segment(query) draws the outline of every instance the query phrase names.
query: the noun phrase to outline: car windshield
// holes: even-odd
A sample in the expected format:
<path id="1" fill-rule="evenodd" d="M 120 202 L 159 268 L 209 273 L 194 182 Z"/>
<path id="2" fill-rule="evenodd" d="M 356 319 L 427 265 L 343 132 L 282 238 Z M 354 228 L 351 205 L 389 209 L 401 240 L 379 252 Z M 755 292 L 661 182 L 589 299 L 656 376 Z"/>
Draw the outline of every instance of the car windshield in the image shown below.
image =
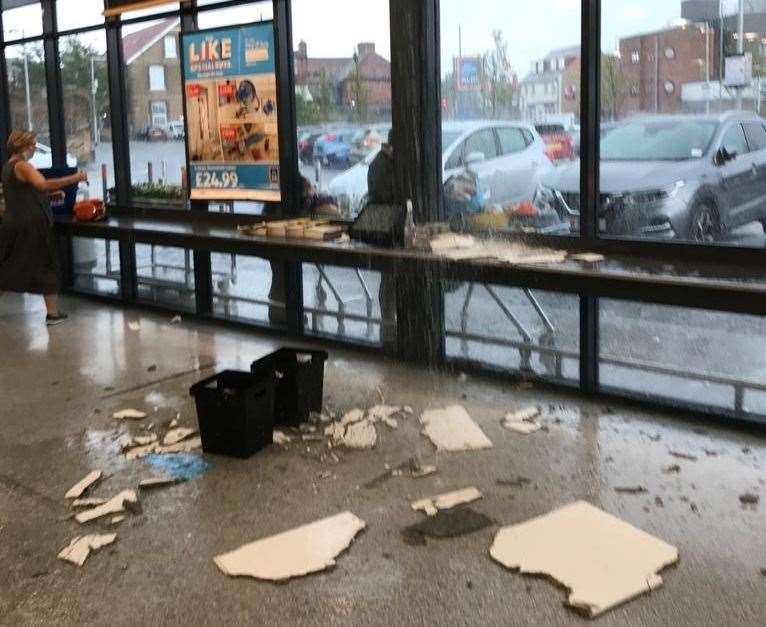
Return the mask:
<path id="1" fill-rule="evenodd" d="M 550 124 L 548 125 L 536 125 L 535 127 L 538 133 L 542 135 L 549 134 L 561 134 L 565 133 L 565 128 L 561 125 L 554 125 Z"/>
<path id="2" fill-rule="evenodd" d="M 609 161 L 677 161 L 701 158 L 706 151 L 715 133 L 717 126 L 716 122 L 704 120 L 675 120 L 636 121 L 622 124 L 609 132 L 608 136 L 602 138 L 600 146 L 602 160 Z"/>
<path id="3" fill-rule="evenodd" d="M 446 151 L 460 136 L 462 132 L 452 131 L 448 131 L 442 130 L 442 149 Z"/>

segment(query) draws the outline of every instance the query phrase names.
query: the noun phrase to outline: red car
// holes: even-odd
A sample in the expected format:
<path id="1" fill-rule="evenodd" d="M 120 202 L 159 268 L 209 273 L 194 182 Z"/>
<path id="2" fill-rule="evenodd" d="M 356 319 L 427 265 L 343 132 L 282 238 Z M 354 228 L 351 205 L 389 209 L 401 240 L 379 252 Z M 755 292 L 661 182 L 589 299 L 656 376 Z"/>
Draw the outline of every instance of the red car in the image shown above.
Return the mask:
<path id="1" fill-rule="evenodd" d="M 575 157 L 574 143 L 570 134 L 566 132 L 564 126 L 560 124 L 538 124 L 534 126 L 545 144 L 545 152 L 551 161 L 571 160 Z"/>

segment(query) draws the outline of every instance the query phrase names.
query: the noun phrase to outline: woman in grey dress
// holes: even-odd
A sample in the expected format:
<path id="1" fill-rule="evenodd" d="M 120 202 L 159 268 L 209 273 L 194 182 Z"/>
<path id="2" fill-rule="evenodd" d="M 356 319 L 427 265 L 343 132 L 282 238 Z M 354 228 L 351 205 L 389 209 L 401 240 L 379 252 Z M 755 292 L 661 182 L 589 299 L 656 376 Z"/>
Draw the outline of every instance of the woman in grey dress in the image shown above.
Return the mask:
<path id="1" fill-rule="evenodd" d="M 2 180 L 5 199 L 5 211 L 0 229 L 0 291 L 39 294 L 44 297 L 47 311 L 46 323 L 50 326 L 63 322 L 68 317 L 59 311 L 58 294 L 60 287 L 59 255 L 56 245 L 49 196 L 69 186 L 87 181 L 87 175 L 83 172 L 60 178 L 48 180 L 29 162 L 36 150 L 36 134 L 18 130 L 11 133 L 8 140 L 9 160 L 2 169 Z"/>

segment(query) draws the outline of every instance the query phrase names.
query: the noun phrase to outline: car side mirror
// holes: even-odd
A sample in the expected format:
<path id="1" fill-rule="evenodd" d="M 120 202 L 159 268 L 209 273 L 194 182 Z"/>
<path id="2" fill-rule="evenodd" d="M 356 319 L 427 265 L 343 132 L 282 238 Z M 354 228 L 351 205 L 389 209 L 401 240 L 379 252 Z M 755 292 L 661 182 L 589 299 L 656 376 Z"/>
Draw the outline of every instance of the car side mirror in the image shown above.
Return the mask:
<path id="1" fill-rule="evenodd" d="M 468 166 L 485 161 L 485 157 L 484 153 L 480 152 L 473 152 L 468 154 L 465 160 L 465 165 Z"/>
<path id="2" fill-rule="evenodd" d="M 727 162 L 735 160 L 737 157 L 736 151 L 729 151 L 724 145 L 717 151 L 715 161 L 716 161 L 716 165 L 721 166 L 725 165 Z"/>

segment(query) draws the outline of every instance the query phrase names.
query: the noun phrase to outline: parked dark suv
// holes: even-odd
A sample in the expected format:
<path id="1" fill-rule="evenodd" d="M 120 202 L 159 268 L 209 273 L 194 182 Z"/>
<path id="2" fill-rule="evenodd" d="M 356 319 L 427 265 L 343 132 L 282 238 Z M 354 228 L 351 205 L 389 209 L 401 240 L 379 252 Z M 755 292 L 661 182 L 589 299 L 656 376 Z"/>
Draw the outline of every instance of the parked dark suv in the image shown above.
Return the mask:
<path id="1" fill-rule="evenodd" d="M 674 238 L 699 242 L 711 241 L 724 232 L 754 221 L 762 222 L 766 231 L 766 120 L 749 113 L 729 112 L 719 115 L 663 115 L 632 118 L 621 123 L 601 140 L 601 205 L 598 224 L 602 233 L 617 235 Z M 563 217 L 570 216 L 574 230 L 578 228 L 580 205 L 580 179 L 579 162 L 554 169 L 541 183 L 534 202 L 541 208 L 555 208 Z"/>

